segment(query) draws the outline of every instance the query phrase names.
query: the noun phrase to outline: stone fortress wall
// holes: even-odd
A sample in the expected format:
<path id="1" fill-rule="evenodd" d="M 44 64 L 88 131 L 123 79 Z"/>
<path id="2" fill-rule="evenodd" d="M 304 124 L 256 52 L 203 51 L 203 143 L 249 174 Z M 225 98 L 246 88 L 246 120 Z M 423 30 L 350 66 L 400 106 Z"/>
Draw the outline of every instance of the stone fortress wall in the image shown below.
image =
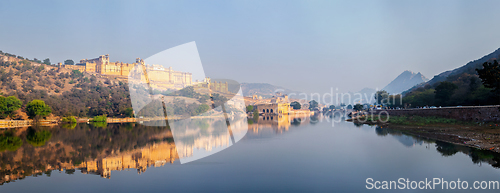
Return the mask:
<path id="1" fill-rule="evenodd" d="M 216 81 L 212 82 L 207 77 L 204 81 L 196 82 L 192 82 L 192 73 L 173 70 L 172 67 L 166 68 L 160 65 L 149 65 L 144 63 L 144 60 L 137 58 L 135 63 L 111 62 L 108 54 L 92 59 L 83 59 L 78 63 L 74 65 L 60 65 L 64 68 L 94 74 L 98 74 L 108 76 L 118 76 L 123 78 L 127 78 L 130 72 L 133 71 L 136 65 L 142 65 L 146 67 L 151 87 L 155 89 L 181 89 L 188 86 L 192 86 L 195 88 L 202 89 L 204 88 L 208 90 L 224 93 L 228 93 L 228 85 L 226 81 L 225 83 Z M 143 77 L 141 81 L 146 81 Z"/>

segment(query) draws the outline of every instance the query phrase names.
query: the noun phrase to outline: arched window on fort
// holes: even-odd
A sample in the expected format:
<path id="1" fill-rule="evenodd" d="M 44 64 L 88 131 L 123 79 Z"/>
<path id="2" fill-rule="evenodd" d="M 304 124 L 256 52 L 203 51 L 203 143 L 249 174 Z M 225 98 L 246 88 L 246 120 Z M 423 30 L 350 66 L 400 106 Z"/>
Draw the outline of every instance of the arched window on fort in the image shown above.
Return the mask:
<path id="1" fill-rule="evenodd" d="M 267 112 L 265 111 L 267 110 L 263 109 L 263 113 Z"/>
<path id="2" fill-rule="evenodd" d="M 273 109 L 271 109 L 270 112 L 273 113 Z"/>

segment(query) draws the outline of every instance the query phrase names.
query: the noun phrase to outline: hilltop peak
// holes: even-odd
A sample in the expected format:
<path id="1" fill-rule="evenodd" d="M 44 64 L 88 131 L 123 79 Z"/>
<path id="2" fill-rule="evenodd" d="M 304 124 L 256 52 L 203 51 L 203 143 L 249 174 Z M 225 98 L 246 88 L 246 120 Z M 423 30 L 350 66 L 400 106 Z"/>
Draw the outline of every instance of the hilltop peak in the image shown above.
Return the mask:
<path id="1" fill-rule="evenodd" d="M 393 94 L 400 93 L 414 86 L 423 82 L 426 82 L 428 79 L 423 75 L 419 72 L 416 73 L 409 70 L 405 70 L 390 83 L 382 89 Z"/>

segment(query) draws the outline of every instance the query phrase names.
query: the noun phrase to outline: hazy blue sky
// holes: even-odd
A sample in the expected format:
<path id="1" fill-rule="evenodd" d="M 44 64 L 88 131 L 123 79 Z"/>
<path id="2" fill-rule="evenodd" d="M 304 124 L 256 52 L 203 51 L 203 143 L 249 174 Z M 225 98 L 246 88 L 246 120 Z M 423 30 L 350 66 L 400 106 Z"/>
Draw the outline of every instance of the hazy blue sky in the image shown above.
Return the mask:
<path id="1" fill-rule="evenodd" d="M 243 82 L 265 82 L 286 87 L 294 90 L 310 92 L 329 92 L 331 86 L 342 91 L 357 91 L 364 87 L 382 88 L 405 70 L 420 72 L 430 78 L 443 71 L 455 68 L 500 48 L 500 1 L 399 1 L 245 1 L 241 0 L 227 1 L 170 1 L 166 2 L 118 1 L 111 2 L 89 1 L 77 2 L 55 1 L 2 1 L 0 3 L 0 50 L 31 58 L 50 58 L 53 63 L 71 59 L 78 61 L 85 58 L 94 58 L 102 54 L 109 54 L 112 61 L 134 62 L 136 57 L 146 58 L 163 50 L 195 40 L 207 75 L 214 78 L 228 78 Z"/>

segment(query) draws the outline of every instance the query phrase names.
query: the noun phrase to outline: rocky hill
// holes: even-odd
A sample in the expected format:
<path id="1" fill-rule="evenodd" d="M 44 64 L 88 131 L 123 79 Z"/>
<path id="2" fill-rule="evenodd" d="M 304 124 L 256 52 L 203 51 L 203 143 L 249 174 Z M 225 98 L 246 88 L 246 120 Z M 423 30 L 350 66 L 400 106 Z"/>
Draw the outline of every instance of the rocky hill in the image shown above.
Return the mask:
<path id="1" fill-rule="evenodd" d="M 122 80 L 112 77 L 108 77 L 83 73 L 77 71 L 44 64 L 6 53 L 0 53 L 0 95 L 7 96 L 14 96 L 20 99 L 23 103 L 22 110 L 28 102 L 35 99 L 39 99 L 45 101 L 52 109 L 52 114 L 56 116 L 68 116 L 70 115 L 83 117 L 87 116 L 90 117 L 101 114 L 105 114 L 111 117 L 122 117 L 129 116 L 131 110 L 130 98 L 128 92 L 128 85 Z"/>
<path id="2" fill-rule="evenodd" d="M 439 82 L 446 81 L 444 80 L 452 81 L 456 79 L 465 73 L 473 75 L 477 74 L 478 73 L 474 70 L 481 67 L 482 69 L 482 64 L 485 62 L 492 62 L 495 60 L 499 60 L 500 58 L 500 48 L 489 54 L 484 56 L 479 59 L 471 61 L 464 65 L 455 69 L 443 72 L 435 76 L 425 84 L 433 85 Z"/>
<path id="3" fill-rule="evenodd" d="M 423 82 L 425 82 L 429 80 L 419 72 L 415 73 L 411 71 L 406 70 L 397 77 L 390 83 L 382 89 L 392 94 L 398 94 L 411 88 Z"/>
<path id="4" fill-rule="evenodd" d="M 244 96 L 246 96 L 250 97 L 255 94 L 261 96 L 265 97 L 269 97 L 273 96 L 276 92 L 280 92 L 284 94 L 294 93 L 298 93 L 297 92 L 283 87 L 273 85 L 266 83 L 241 83 L 241 88 Z"/>
<path id="5" fill-rule="evenodd" d="M 497 105 L 500 103 L 498 94 L 492 92 L 492 88 L 486 88 L 475 69 L 483 69 L 482 63 L 491 62 L 500 58 L 500 49 L 498 49 L 493 52 L 480 58 L 455 69 L 441 73 L 430 80 L 424 83 L 417 85 L 403 93 L 404 97 L 402 102 L 416 106 L 424 106 L 428 105 L 441 106 L 454 106 L 461 105 L 465 106 L 490 105 Z M 436 91 L 439 86 L 442 91 L 445 88 L 449 88 L 447 95 L 436 95 Z"/>
<path id="6" fill-rule="evenodd" d="M 18 119 L 27 119 L 26 113 L 26 104 L 35 99 L 44 101 L 53 110 L 50 119 L 65 116 L 90 117 L 101 115 L 105 115 L 109 117 L 131 117 L 135 111 L 132 108 L 128 83 L 127 78 L 109 75 L 103 75 L 92 73 L 87 73 L 60 67 L 55 65 L 45 64 L 32 60 L 6 53 L 0 52 L 0 95 L 5 96 L 13 96 L 21 100 L 23 105 L 15 112 L 15 116 L 9 118 Z M 168 106 L 167 110 L 168 114 L 176 112 L 176 115 L 194 115 L 197 113 L 204 112 L 212 102 L 216 104 L 227 100 L 228 94 L 222 95 L 218 93 L 212 93 L 213 102 L 208 95 L 195 92 L 191 86 L 176 92 L 152 89 L 153 93 L 157 99 L 162 95 L 175 100 L 166 100 Z M 142 113 L 157 113 L 148 115 L 155 116 L 163 116 L 164 112 L 154 108 L 154 104 L 147 107 L 150 109 L 144 107 Z M 235 91 L 238 85 L 235 81 L 225 80 L 223 81 L 228 83 L 230 91 Z M 135 112 L 138 116 L 142 116 L 141 112 Z M 0 120 L 8 117 L 0 115 Z M 134 87 L 131 89 L 138 89 Z M 223 80 L 217 80 L 219 82 Z"/>

